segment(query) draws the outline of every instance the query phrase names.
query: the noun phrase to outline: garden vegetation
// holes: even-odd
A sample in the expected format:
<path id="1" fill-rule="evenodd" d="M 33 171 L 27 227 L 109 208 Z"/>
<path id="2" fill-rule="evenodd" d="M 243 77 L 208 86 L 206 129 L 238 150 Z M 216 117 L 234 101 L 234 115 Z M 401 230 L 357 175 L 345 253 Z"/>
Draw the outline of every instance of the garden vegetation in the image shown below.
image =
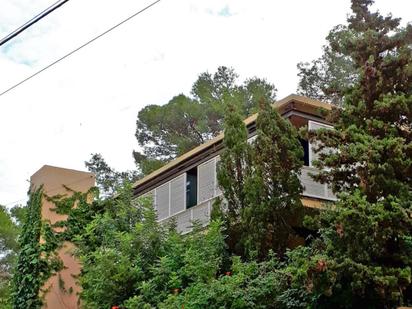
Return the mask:
<path id="1" fill-rule="evenodd" d="M 352 11 L 347 24 L 339 27 L 339 37 L 331 42 L 330 51 L 350 60 L 351 70 L 357 74 L 345 87 L 339 101 L 342 108 L 335 108 L 329 116 L 336 129 L 299 133 L 263 99 L 258 103 L 257 138 L 248 144 L 241 108 L 235 96 L 223 92 L 221 99 L 225 107 L 224 148 L 218 170 L 218 177 L 225 199 L 215 202 L 211 224 L 205 228 L 194 222 L 193 232 L 184 235 L 176 232 L 175 223 L 158 224 L 150 197 L 133 198 L 131 185 L 124 184 L 115 198 L 89 201 L 86 194 L 74 193 L 71 198 L 53 197 L 57 212 L 68 214 L 68 220 L 60 223 L 66 229 L 50 238 L 50 246 L 55 244 L 54 240 L 75 242 L 83 268 L 79 281 L 83 289 L 80 296 L 85 308 L 186 308 L 393 308 L 412 303 L 412 25 L 400 26 L 401 20 L 370 11 L 371 0 L 352 0 Z M 26 222 L 23 226 L 13 296 L 14 308 L 39 308 L 41 300 L 37 299 L 43 276 L 54 273 L 45 259 L 50 248 L 38 245 L 41 229 L 38 207 L 39 191 L 32 193 Z M 317 143 L 319 154 L 317 165 L 323 171 L 314 176 L 318 181 L 329 183 L 338 195 L 338 201 L 302 219 L 305 214 L 300 199 L 302 188 L 298 179 L 301 167 L 302 151 L 298 140 L 299 134 Z M 299 247 L 292 240 L 303 236 L 297 228 L 303 225 L 310 232 Z"/>

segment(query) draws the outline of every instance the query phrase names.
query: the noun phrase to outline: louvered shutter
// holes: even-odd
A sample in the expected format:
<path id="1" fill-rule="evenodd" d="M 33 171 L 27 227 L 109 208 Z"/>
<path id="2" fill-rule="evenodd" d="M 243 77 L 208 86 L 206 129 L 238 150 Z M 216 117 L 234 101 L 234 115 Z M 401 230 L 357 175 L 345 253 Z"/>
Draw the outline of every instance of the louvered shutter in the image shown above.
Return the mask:
<path id="1" fill-rule="evenodd" d="M 209 161 L 198 166 L 198 204 L 209 199 L 213 198 L 215 194 L 215 160 L 213 159 Z"/>
<path id="2" fill-rule="evenodd" d="M 215 195 L 218 196 L 223 194 L 223 193 L 220 188 L 217 178 L 217 171 L 220 159 L 220 156 L 216 156 L 215 159 Z"/>
<path id="3" fill-rule="evenodd" d="M 305 196 L 321 198 L 326 198 L 326 185 L 318 182 L 314 181 L 310 174 L 317 174 L 316 169 L 303 168 L 301 171 L 300 180 L 303 186 L 304 186 L 303 195 Z"/>
<path id="4" fill-rule="evenodd" d="M 184 210 L 186 208 L 185 205 L 185 197 L 186 193 L 185 188 L 185 174 L 184 174 L 170 181 L 170 215 L 173 215 Z"/>
<path id="5" fill-rule="evenodd" d="M 158 217 L 158 221 L 167 218 L 169 215 L 169 198 L 170 194 L 169 189 L 169 183 L 168 183 L 156 188 L 156 201 L 155 208 L 157 212 Z"/>

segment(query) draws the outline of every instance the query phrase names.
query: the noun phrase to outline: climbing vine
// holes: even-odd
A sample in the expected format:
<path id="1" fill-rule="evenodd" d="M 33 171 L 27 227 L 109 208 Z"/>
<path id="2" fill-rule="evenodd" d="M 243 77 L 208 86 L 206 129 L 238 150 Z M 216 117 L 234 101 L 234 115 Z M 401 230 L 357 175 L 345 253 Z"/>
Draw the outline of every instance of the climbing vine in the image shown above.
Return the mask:
<path id="1" fill-rule="evenodd" d="M 51 226 L 54 228 L 61 228 L 58 232 L 54 232 L 54 237 L 61 243 L 64 241 L 68 241 L 76 243 L 78 242 L 78 236 L 83 234 L 88 223 L 98 214 L 102 212 L 107 204 L 111 203 L 110 200 L 102 201 L 94 198 L 98 197 L 99 191 L 95 186 L 84 193 L 75 191 L 68 187 L 64 186 L 67 191 L 70 192 L 70 196 L 64 195 L 56 195 L 51 197 L 47 197 L 48 201 L 53 203 L 55 207 L 50 209 L 58 214 L 68 216 L 65 220 L 58 221 Z"/>
<path id="2" fill-rule="evenodd" d="M 13 280 L 13 292 L 12 294 L 13 308 L 18 309 L 36 309 L 42 307 L 42 294 L 44 295 L 42 288 L 49 277 L 62 268 L 61 260 L 56 256 L 55 252 L 59 245 L 59 242 L 54 233 L 49 223 L 41 221 L 41 212 L 42 200 L 44 195 L 42 186 L 30 194 L 30 198 L 27 207 L 25 219 L 23 223 L 22 230 L 19 240 L 20 251 L 18 255 L 16 268 Z"/>

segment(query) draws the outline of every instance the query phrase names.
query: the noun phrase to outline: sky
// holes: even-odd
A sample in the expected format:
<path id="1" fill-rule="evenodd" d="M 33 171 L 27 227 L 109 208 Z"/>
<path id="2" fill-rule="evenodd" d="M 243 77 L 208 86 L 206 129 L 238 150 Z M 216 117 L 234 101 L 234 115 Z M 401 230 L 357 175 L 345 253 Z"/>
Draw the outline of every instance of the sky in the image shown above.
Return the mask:
<path id="1" fill-rule="evenodd" d="M 132 151 L 139 148 L 134 136 L 137 113 L 145 106 L 151 104 L 165 105 L 173 96 L 182 93 L 189 94 L 192 84 L 200 73 L 207 71 L 212 73 L 221 65 L 233 67 L 239 75 L 239 81 L 255 76 L 265 78 L 276 86 L 279 99 L 296 92 L 298 81 L 296 63 L 319 57 L 327 34 L 332 27 L 345 22 L 350 9 L 350 0 L 291 0 L 285 1 L 259 0 L 163 0 L 156 5 L 100 39 L 15 89 L 0 97 L 0 204 L 10 207 L 25 202 L 30 176 L 45 164 L 81 170 L 85 170 L 84 162 L 94 153 L 101 153 L 109 164 L 117 170 L 134 169 Z M 11 86 L 151 3 L 153 0 L 71 0 L 9 43 L 0 47 L 0 93 Z M 16 28 L 52 4 L 56 0 L 1 0 L 0 5 L 0 37 L 4 37 Z M 374 6 L 384 14 L 391 13 L 405 22 L 412 21 L 412 2 L 408 0 L 376 0 Z"/>

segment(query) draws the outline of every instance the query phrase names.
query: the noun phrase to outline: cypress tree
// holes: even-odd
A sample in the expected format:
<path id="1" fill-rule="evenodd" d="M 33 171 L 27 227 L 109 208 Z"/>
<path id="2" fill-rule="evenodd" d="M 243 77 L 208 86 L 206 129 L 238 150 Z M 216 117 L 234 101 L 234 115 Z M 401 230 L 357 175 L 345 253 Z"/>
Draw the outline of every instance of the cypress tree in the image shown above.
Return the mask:
<path id="1" fill-rule="evenodd" d="M 322 214 L 320 222 L 323 245 L 329 260 L 322 262 L 321 274 L 326 268 L 335 273 L 326 294 L 333 294 L 321 300 L 328 306 L 339 308 L 389 308 L 402 304 L 412 304 L 411 272 L 412 266 L 412 104 L 412 24 L 401 28 L 399 19 L 370 12 L 371 0 L 352 0 L 353 13 L 349 18 L 348 30 L 340 45 L 332 46 L 339 52 L 350 56 L 360 74 L 359 81 L 346 93 L 343 108 L 332 113 L 332 119 L 335 123 L 335 130 L 320 130 L 309 134 L 320 142 L 319 150 L 326 146 L 337 150 L 332 153 L 322 152 L 317 166 L 325 169 L 316 177 L 319 181 L 330 183 L 335 191 L 341 193 L 335 208 Z"/>
<path id="2" fill-rule="evenodd" d="M 255 251 L 258 257 L 262 259 L 268 255 L 270 249 L 282 257 L 287 247 L 289 235 L 294 233 L 290 222 L 297 217 L 302 207 L 301 202 L 302 188 L 298 177 L 302 164 L 303 150 L 298 139 L 298 135 L 295 129 L 288 120 L 284 119 L 266 100 L 260 100 L 259 112 L 256 122 L 257 136 L 252 149 L 252 167 L 253 171 L 250 175 L 245 186 L 247 204 L 242 219 L 247 225 L 245 236 L 246 246 L 249 251 Z"/>
<path id="3" fill-rule="evenodd" d="M 251 148 L 247 141 L 248 132 L 238 108 L 235 103 L 229 102 L 226 106 L 224 129 L 225 134 L 223 139 L 224 149 L 220 157 L 217 173 L 217 178 L 224 195 L 226 208 L 222 214 L 226 223 L 227 241 L 229 250 L 237 254 L 243 254 L 244 252 L 241 243 L 241 233 L 245 233 L 242 227 L 242 213 L 246 207 L 246 195 L 245 184 L 250 173 L 251 169 Z"/>
<path id="4" fill-rule="evenodd" d="M 234 104 L 228 104 L 225 122 L 224 151 L 222 152 L 217 175 L 219 183 L 223 191 L 227 208 L 223 215 L 227 226 L 229 250 L 246 258 L 252 258 L 265 259 L 271 250 L 282 256 L 286 249 L 289 236 L 293 231 L 291 227 L 291 220 L 298 212 L 301 207 L 300 195 L 302 190 L 298 177 L 302 163 L 303 151 L 297 137 L 297 132 L 289 122 L 281 117 L 273 107 L 266 101 L 262 100 L 256 123 L 257 129 L 257 139 L 251 143 L 247 142 L 248 133 L 244 123 Z"/>

